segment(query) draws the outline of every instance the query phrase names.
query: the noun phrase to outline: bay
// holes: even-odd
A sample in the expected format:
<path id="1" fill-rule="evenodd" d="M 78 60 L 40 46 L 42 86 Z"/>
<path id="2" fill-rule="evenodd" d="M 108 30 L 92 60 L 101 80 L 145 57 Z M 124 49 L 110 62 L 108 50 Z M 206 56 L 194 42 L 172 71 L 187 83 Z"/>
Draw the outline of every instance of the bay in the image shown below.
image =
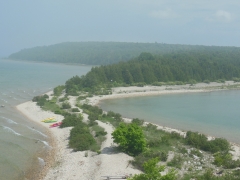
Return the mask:
<path id="1" fill-rule="evenodd" d="M 21 62 L 8 60 L 0 60 L 0 105 L 5 107 L 0 107 L 0 179 L 14 180 L 17 179 L 19 180 L 24 179 L 27 172 L 29 173 L 29 169 L 33 167 L 41 169 L 41 167 L 44 163 L 44 154 L 51 148 L 48 143 L 49 141 L 45 128 L 40 127 L 34 123 L 30 121 L 24 116 L 16 110 L 15 106 L 19 104 L 30 100 L 35 96 L 42 94 L 51 90 L 58 85 L 64 85 L 67 80 L 76 75 L 80 76 L 86 74 L 91 68 L 91 66 L 84 66 L 44 63 Z"/>
<path id="2" fill-rule="evenodd" d="M 114 99 L 104 100 L 99 103 L 99 105 L 103 110 L 108 111 L 110 110 L 121 114 L 125 117 L 143 119 L 149 122 L 161 125 L 186 131 L 189 130 L 198 132 L 217 137 L 222 137 L 227 139 L 230 141 L 240 144 L 240 111 L 239 107 L 240 99 L 240 90 L 225 90 L 223 91 L 217 91 L 197 93 L 171 94 L 156 96 L 135 97 L 131 97 L 119 99 Z"/>

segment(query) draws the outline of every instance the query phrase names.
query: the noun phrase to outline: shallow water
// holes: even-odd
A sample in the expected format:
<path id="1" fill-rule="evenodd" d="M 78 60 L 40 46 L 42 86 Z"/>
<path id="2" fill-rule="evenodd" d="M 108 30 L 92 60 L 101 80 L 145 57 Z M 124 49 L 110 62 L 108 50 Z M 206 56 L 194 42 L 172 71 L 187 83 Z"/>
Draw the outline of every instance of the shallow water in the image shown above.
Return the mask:
<path id="1" fill-rule="evenodd" d="M 89 66 L 76 66 L 56 64 L 44 63 L 18 62 L 16 61 L 0 60 L 0 106 L 2 105 L 5 107 L 0 107 L 0 179 L 14 180 L 15 179 L 24 179 L 26 171 L 34 164 L 40 168 L 44 163 L 44 157 L 39 157 L 45 153 L 50 148 L 48 142 L 49 140 L 45 128 L 41 127 L 30 121 L 24 116 L 16 110 L 15 106 L 21 103 L 31 100 L 34 96 L 42 94 L 51 90 L 58 85 L 62 85 L 70 78 L 76 75 L 80 76 L 85 74 L 92 68 Z"/>
<path id="2" fill-rule="evenodd" d="M 161 125 L 179 129 L 196 131 L 218 137 L 223 137 L 233 142 L 240 143 L 240 111 L 239 107 L 240 99 L 240 90 L 229 90 L 225 91 L 206 92 L 198 93 L 172 94 L 157 96 L 135 97 L 116 99 L 112 99 L 101 101 L 99 105 L 102 109 L 107 111 L 111 110 L 119 113 L 126 117 L 143 119 L 147 121 Z"/>

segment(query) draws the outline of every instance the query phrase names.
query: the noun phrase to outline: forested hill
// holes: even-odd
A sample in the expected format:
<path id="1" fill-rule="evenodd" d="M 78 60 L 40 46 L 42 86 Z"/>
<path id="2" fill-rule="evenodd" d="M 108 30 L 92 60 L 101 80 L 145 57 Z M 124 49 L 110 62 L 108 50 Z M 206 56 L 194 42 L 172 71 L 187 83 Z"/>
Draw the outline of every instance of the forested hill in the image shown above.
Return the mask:
<path id="1" fill-rule="evenodd" d="M 193 51 L 209 51 L 221 53 L 221 51 L 224 53 L 230 53 L 233 51 L 240 51 L 240 48 L 232 47 L 216 47 L 204 46 L 182 45 L 163 44 L 157 43 L 138 43 L 116 42 L 67 42 L 54 45 L 38 47 L 31 48 L 29 49 L 25 49 L 10 55 L 9 58 L 11 59 L 20 60 L 39 61 L 44 62 L 67 63 L 77 63 L 91 65 L 100 65 L 113 64 L 122 61 L 127 61 L 133 58 L 139 56 L 143 52 L 148 52 L 154 54 L 152 55 L 163 54 Z"/>
<path id="2" fill-rule="evenodd" d="M 66 90 L 69 91 L 75 92 L 84 88 L 88 88 L 91 90 L 111 84 L 111 86 L 126 85 L 149 84 L 158 85 L 162 82 L 173 82 L 180 81 L 186 83 L 217 81 L 230 80 L 240 80 L 240 52 L 239 51 L 233 51 L 228 53 L 219 51 L 219 52 L 212 53 L 212 51 L 195 51 L 179 53 L 175 53 L 160 55 L 153 55 L 149 53 L 143 53 L 136 58 L 127 62 L 120 62 L 115 64 L 91 68 L 93 69 L 84 76 L 80 77 L 77 76 L 72 78 L 66 82 Z"/>

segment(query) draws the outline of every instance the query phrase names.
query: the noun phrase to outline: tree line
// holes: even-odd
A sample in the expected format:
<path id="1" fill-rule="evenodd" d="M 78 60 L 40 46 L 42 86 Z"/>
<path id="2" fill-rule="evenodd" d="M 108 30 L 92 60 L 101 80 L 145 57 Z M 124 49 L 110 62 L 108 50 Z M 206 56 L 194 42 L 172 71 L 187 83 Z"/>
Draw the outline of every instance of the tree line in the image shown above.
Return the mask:
<path id="1" fill-rule="evenodd" d="M 202 52 L 198 51 L 190 51 L 188 52 L 184 52 L 159 55 L 154 55 L 150 53 L 141 53 L 138 57 L 126 62 L 121 62 L 114 64 L 94 67 L 85 75 L 81 77 L 76 76 L 69 79 L 66 83 L 66 91 L 69 93 L 88 89 L 91 90 L 97 89 L 106 85 L 110 86 L 127 85 L 142 85 L 146 84 L 161 85 L 161 82 L 179 82 L 186 83 L 207 82 L 221 80 L 221 81 L 239 79 L 240 75 L 240 56 L 238 56 L 234 53 L 222 53 L 221 51 L 214 53 L 211 51 L 206 51 Z"/>
<path id="2" fill-rule="evenodd" d="M 207 52 L 218 55 L 233 55 L 239 58 L 240 52 L 240 48 L 236 47 L 227 47 L 207 46 L 185 45 L 172 44 L 154 43 L 141 43 L 119 42 L 67 42 L 48 46 L 41 46 L 22 50 L 18 52 L 14 53 L 9 56 L 10 59 L 24 60 L 45 62 L 62 63 L 75 63 L 91 65 L 104 65 L 117 63 L 121 61 L 127 61 L 133 58 L 139 56 L 143 52 L 149 52 L 155 55 L 160 54 L 168 54 L 185 52 L 189 53 L 193 51 L 203 52 Z"/>

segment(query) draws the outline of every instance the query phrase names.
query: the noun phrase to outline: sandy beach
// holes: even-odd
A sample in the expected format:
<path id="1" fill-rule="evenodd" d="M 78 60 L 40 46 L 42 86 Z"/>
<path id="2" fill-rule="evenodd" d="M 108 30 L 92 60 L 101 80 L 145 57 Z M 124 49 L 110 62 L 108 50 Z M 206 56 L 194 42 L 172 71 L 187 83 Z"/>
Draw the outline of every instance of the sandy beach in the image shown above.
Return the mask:
<path id="1" fill-rule="evenodd" d="M 19 105 L 16 108 L 31 120 L 47 128 L 51 137 L 51 149 L 48 156 L 44 158 L 46 164 L 40 175 L 41 179 L 48 180 L 64 180 L 68 179 L 75 180 L 79 179 L 84 180 L 92 180 L 103 179 L 102 176 L 128 176 L 132 174 L 137 174 L 142 172 L 133 168 L 128 162 L 133 158 L 125 154 L 117 152 L 111 136 L 114 129 L 111 124 L 108 124 L 97 121 L 99 125 L 107 131 L 106 139 L 103 143 L 101 149 L 101 155 L 91 151 L 73 152 L 68 146 L 68 139 L 71 128 L 49 128 L 49 124 L 40 121 L 53 116 L 59 122 L 63 120 L 63 116 L 52 113 L 54 112 L 44 111 L 34 102 L 30 101 Z M 88 104 L 97 105 L 101 100 L 105 99 L 138 96 L 145 96 L 166 94 L 179 93 L 189 93 L 209 91 L 213 89 L 206 89 L 206 87 L 215 87 L 215 90 L 226 84 L 216 83 L 204 84 L 206 83 L 199 83 L 193 87 L 189 85 L 175 86 L 167 86 L 155 87 L 151 86 L 137 87 L 124 87 L 112 88 L 112 95 L 96 96 L 85 100 Z M 232 144 L 232 153 L 234 159 L 238 159 L 240 155 L 240 149 L 238 144 Z M 158 128 L 170 132 L 174 131 L 179 133 L 184 136 L 186 132 L 158 125 Z M 70 97 L 69 103 L 75 108 L 76 97 Z M 228 85 L 235 84 L 232 82 L 227 82 Z M 87 115 L 83 114 L 85 120 L 87 120 Z M 127 122 L 132 121 L 129 119 L 125 119 Z M 52 91 L 47 94 L 51 95 Z M 209 137 L 210 139 L 215 137 Z"/>

